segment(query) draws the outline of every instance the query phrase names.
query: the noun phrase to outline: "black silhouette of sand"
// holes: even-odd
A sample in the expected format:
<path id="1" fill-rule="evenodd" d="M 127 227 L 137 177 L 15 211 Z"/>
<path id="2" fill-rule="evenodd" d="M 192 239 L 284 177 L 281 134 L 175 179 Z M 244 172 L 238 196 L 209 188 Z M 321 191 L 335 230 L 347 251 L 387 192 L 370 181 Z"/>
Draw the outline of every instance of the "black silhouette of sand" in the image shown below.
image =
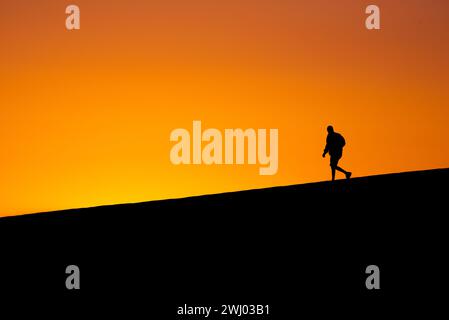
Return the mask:
<path id="1" fill-rule="evenodd" d="M 65 291 L 65 265 L 74 264 L 81 266 L 82 297 L 99 296 L 134 301 L 133 312 L 151 306 L 152 314 L 175 319 L 175 304 L 194 303 L 271 303 L 279 318 L 307 310 L 324 315 L 357 307 L 375 308 L 392 307 L 398 309 L 412 305 L 424 307 L 423 299 L 430 299 L 437 304 L 442 297 L 436 289 L 443 288 L 447 270 L 447 186 L 449 169 L 431 170 L 356 178 L 332 182 L 323 182 L 170 200 L 60 211 L 0 219 L 0 237 L 3 246 L 0 273 L 1 286 L 10 292 L 52 294 L 73 299 L 81 294 Z M 365 267 L 371 264 L 377 264 L 381 270 L 381 290 L 376 292 L 365 290 Z"/>

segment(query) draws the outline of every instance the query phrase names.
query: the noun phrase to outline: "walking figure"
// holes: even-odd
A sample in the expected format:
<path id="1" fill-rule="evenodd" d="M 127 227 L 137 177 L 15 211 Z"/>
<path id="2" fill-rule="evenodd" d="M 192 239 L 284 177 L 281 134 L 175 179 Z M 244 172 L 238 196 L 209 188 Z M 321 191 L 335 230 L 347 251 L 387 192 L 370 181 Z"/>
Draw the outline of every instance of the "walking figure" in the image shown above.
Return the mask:
<path id="1" fill-rule="evenodd" d="M 336 170 L 337 170 L 345 174 L 346 178 L 348 179 L 351 177 L 352 173 L 345 170 L 338 166 L 338 163 L 342 156 L 343 150 L 344 145 L 345 147 L 345 140 L 342 135 L 334 131 L 333 127 L 330 124 L 327 129 L 328 134 L 326 140 L 326 145 L 322 156 L 325 157 L 328 152 L 330 156 L 330 165 L 332 172 L 332 181 L 336 180 L 335 179 L 335 174 Z"/>

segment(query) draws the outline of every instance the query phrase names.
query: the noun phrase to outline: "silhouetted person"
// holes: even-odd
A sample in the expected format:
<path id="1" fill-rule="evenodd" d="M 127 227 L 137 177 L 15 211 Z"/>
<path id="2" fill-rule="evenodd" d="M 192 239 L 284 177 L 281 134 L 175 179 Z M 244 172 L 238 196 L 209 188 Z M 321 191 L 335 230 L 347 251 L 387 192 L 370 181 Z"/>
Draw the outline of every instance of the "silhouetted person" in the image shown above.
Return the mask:
<path id="1" fill-rule="evenodd" d="M 352 173 L 345 170 L 338 166 L 338 163 L 342 156 L 343 150 L 344 145 L 345 147 L 345 140 L 342 135 L 334 131 L 333 127 L 329 125 L 327 129 L 328 134 L 326 140 L 326 145 L 322 156 L 325 157 L 328 152 L 330 156 L 330 164 L 332 172 L 332 181 L 336 180 L 335 179 L 335 171 L 337 170 L 345 174 L 346 178 L 349 179 Z"/>

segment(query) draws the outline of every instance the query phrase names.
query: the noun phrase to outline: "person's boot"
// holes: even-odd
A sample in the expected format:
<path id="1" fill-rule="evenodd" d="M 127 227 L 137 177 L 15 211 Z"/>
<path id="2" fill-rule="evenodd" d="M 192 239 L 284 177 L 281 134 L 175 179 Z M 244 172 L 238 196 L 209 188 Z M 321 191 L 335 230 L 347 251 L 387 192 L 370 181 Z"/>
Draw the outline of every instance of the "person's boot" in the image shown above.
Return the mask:
<path id="1" fill-rule="evenodd" d="M 352 174 L 352 172 L 346 172 L 345 176 L 346 174 L 346 179 L 350 179 L 350 178 Z"/>

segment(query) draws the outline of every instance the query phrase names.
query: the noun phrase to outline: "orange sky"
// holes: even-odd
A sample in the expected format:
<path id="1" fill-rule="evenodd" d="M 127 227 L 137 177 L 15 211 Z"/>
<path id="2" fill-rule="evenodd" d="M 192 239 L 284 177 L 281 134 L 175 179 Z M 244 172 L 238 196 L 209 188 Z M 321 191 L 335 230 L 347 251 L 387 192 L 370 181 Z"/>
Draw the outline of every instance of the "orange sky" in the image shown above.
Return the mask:
<path id="1" fill-rule="evenodd" d="M 352 170 L 356 176 L 449 166 L 448 118 L 449 114 L 449 1 L 389 1 L 258 0 L 221 1 L 199 0 L 116 1 L 82 0 L 71 2 L 58 0 L 34 1 L 0 1 L 0 216 L 97 205 L 142 201 L 324 180 L 330 178 L 329 160 L 321 158 L 328 123 L 348 140 L 341 166 Z M 273 176 L 259 176 L 259 165 L 227 166 L 173 166 L 169 159 L 171 129 L 191 128 L 193 120 L 201 120 L 204 128 L 279 128 L 279 172 Z M 369 31 L 364 28 L 365 7 L 373 2 L 381 7 L 381 31 Z M 81 31 L 65 30 L 65 6 L 75 3 L 81 8 Z"/>

